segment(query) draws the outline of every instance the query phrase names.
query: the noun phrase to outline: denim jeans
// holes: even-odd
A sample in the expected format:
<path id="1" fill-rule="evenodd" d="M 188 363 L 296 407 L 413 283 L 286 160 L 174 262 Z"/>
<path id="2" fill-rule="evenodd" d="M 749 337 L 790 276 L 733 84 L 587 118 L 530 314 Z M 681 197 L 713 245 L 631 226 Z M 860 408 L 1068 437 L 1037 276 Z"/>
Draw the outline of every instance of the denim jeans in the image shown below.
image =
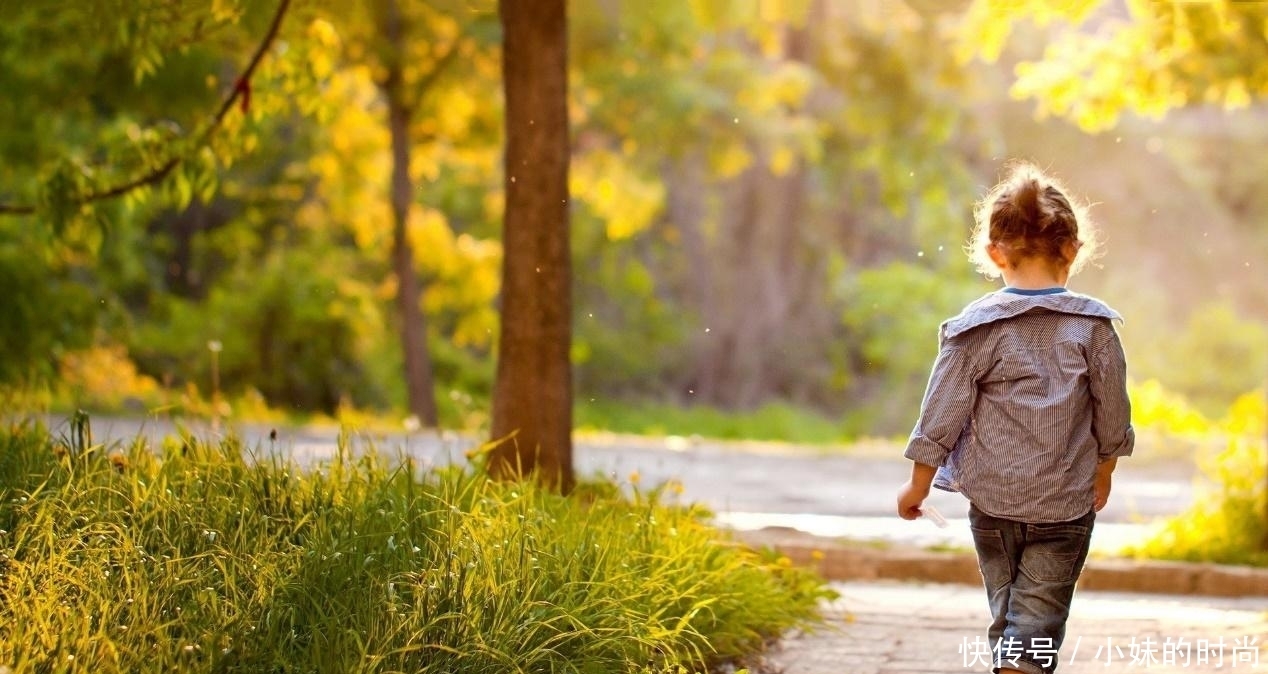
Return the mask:
<path id="1" fill-rule="evenodd" d="M 1073 521 L 1057 523 L 1027 523 L 990 516 L 971 505 L 969 515 L 973 537 L 993 619 L 988 634 L 994 651 L 995 671 L 1007 667 L 1031 674 L 1050 674 L 1055 671 L 1075 586 L 1087 556 L 1095 517 L 1094 510 Z"/>

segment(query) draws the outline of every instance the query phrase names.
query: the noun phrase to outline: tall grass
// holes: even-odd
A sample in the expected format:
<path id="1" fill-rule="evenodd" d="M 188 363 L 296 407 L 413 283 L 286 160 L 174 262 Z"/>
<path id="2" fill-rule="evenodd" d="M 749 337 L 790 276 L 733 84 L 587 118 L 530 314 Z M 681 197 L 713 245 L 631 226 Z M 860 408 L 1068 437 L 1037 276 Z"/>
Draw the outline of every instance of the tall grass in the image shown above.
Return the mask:
<path id="1" fill-rule="evenodd" d="M 234 441 L 214 445 L 191 438 L 171 438 L 161 447 L 104 448 L 80 433 L 59 443 L 32 426 L 16 426 L 0 435 L 0 666 L 15 672 L 532 672 L 659 672 L 700 669 L 756 651 L 787 628 L 814 624 L 818 599 L 828 594 L 820 580 L 782 560 L 729 543 L 698 507 L 677 504 L 671 489 L 624 492 L 612 482 L 586 482 L 569 498 L 533 486 L 488 481 L 477 466 L 422 471 L 407 459 L 390 462 L 372 448 L 356 453 L 345 443 L 334 461 L 307 471 L 276 458 L 247 459 Z"/>

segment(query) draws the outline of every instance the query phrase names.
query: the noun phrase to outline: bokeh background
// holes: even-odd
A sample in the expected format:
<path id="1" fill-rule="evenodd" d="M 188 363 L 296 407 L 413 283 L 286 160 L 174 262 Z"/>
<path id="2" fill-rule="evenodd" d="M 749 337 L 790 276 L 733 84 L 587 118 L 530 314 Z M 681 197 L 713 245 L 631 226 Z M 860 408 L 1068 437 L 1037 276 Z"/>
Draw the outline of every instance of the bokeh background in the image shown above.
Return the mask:
<path id="1" fill-rule="evenodd" d="M 941 320 L 994 286 L 974 273 L 963 253 L 973 206 L 1012 158 L 1032 159 L 1091 205 L 1105 253 L 1070 285 L 1116 306 L 1140 409 L 1215 417 L 1268 377 L 1268 139 L 1266 13 L 1261 3 L 1026 2 L 901 0 L 582 0 L 569 5 L 575 416 L 580 428 L 823 441 L 903 435 L 915 418 Z M 242 419 L 378 418 L 471 430 L 486 429 L 496 350 L 504 177 L 500 37 L 495 4 L 487 0 L 390 3 L 294 2 L 248 81 L 238 80 L 277 15 L 274 3 L 164 1 L 126 11 L 110 0 L 79 3 L 0 2 L 0 378 L 12 404 L 121 413 L 217 414 Z M 406 321 L 422 322 L 436 409 L 434 420 L 408 394 L 401 336 Z M 391 209 L 394 139 L 405 152 L 408 212 L 398 223 Z M 175 169 L 113 199 L 81 199 L 154 172 L 175 157 Z M 417 275 L 419 315 L 403 314 L 396 297 L 402 273 Z M 246 92 L 216 119 L 218 101 L 237 87 Z"/>

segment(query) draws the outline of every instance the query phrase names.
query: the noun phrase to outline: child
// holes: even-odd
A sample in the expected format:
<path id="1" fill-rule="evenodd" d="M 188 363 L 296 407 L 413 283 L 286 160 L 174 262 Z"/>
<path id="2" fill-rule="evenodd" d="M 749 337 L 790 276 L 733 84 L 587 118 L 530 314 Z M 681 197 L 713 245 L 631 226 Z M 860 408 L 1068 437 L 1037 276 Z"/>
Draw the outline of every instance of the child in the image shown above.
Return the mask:
<path id="1" fill-rule="evenodd" d="M 991 277 L 1002 276 L 1006 287 L 978 299 L 940 327 L 940 346 L 917 423 L 903 455 L 914 462 L 910 480 L 901 487 L 897 500 L 898 515 L 907 520 L 918 518 L 931 486 L 964 494 L 970 502 L 970 523 L 993 619 L 988 636 L 994 649 L 995 673 L 1047 674 L 1055 670 L 1075 585 L 1087 555 L 1095 515 L 1107 502 L 1117 457 L 1130 455 L 1134 445 L 1122 347 L 1112 322 L 1121 316 L 1100 301 L 1065 289 L 1066 281 L 1090 257 L 1093 239 L 1079 207 L 1072 203 L 1060 185 L 1032 165 L 1020 163 L 979 204 L 969 253 L 980 271 Z"/>

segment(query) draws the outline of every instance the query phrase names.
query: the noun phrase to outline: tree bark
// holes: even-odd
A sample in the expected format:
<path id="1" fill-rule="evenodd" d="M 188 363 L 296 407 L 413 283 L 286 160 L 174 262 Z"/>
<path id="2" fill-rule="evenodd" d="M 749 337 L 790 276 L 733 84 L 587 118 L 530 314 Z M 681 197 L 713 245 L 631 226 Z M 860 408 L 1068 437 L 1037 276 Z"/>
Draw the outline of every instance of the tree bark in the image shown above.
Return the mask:
<path id="1" fill-rule="evenodd" d="M 501 0 L 498 6 L 504 34 L 503 57 L 506 131 L 504 248 L 500 335 L 493 405 L 492 437 L 502 441 L 492 450 L 490 470 L 494 477 L 515 478 L 530 475 L 566 493 L 572 488 L 574 478 L 572 461 L 571 276 L 568 195 L 569 139 L 567 112 L 567 34 L 565 0 Z"/>
<path id="2" fill-rule="evenodd" d="M 433 370 L 428 343 L 426 320 L 420 305 L 422 287 L 414 262 L 414 253 L 408 237 L 408 222 L 413 190 L 409 173 L 410 159 L 410 143 L 409 130 L 412 112 L 404 99 L 401 55 L 404 51 L 402 21 L 396 0 L 388 0 L 384 20 L 384 28 L 391 50 L 388 66 L 388 74 L 383 86 L 387 100 L 393 164 L 391 183 L 391 206 L 393 214 L 393 266 L 397 279 L 396 300 L 400 323 L 400 331 L 410 412 L 425 426 L 435 428 L 439 422 L 434 390 Z"/>

